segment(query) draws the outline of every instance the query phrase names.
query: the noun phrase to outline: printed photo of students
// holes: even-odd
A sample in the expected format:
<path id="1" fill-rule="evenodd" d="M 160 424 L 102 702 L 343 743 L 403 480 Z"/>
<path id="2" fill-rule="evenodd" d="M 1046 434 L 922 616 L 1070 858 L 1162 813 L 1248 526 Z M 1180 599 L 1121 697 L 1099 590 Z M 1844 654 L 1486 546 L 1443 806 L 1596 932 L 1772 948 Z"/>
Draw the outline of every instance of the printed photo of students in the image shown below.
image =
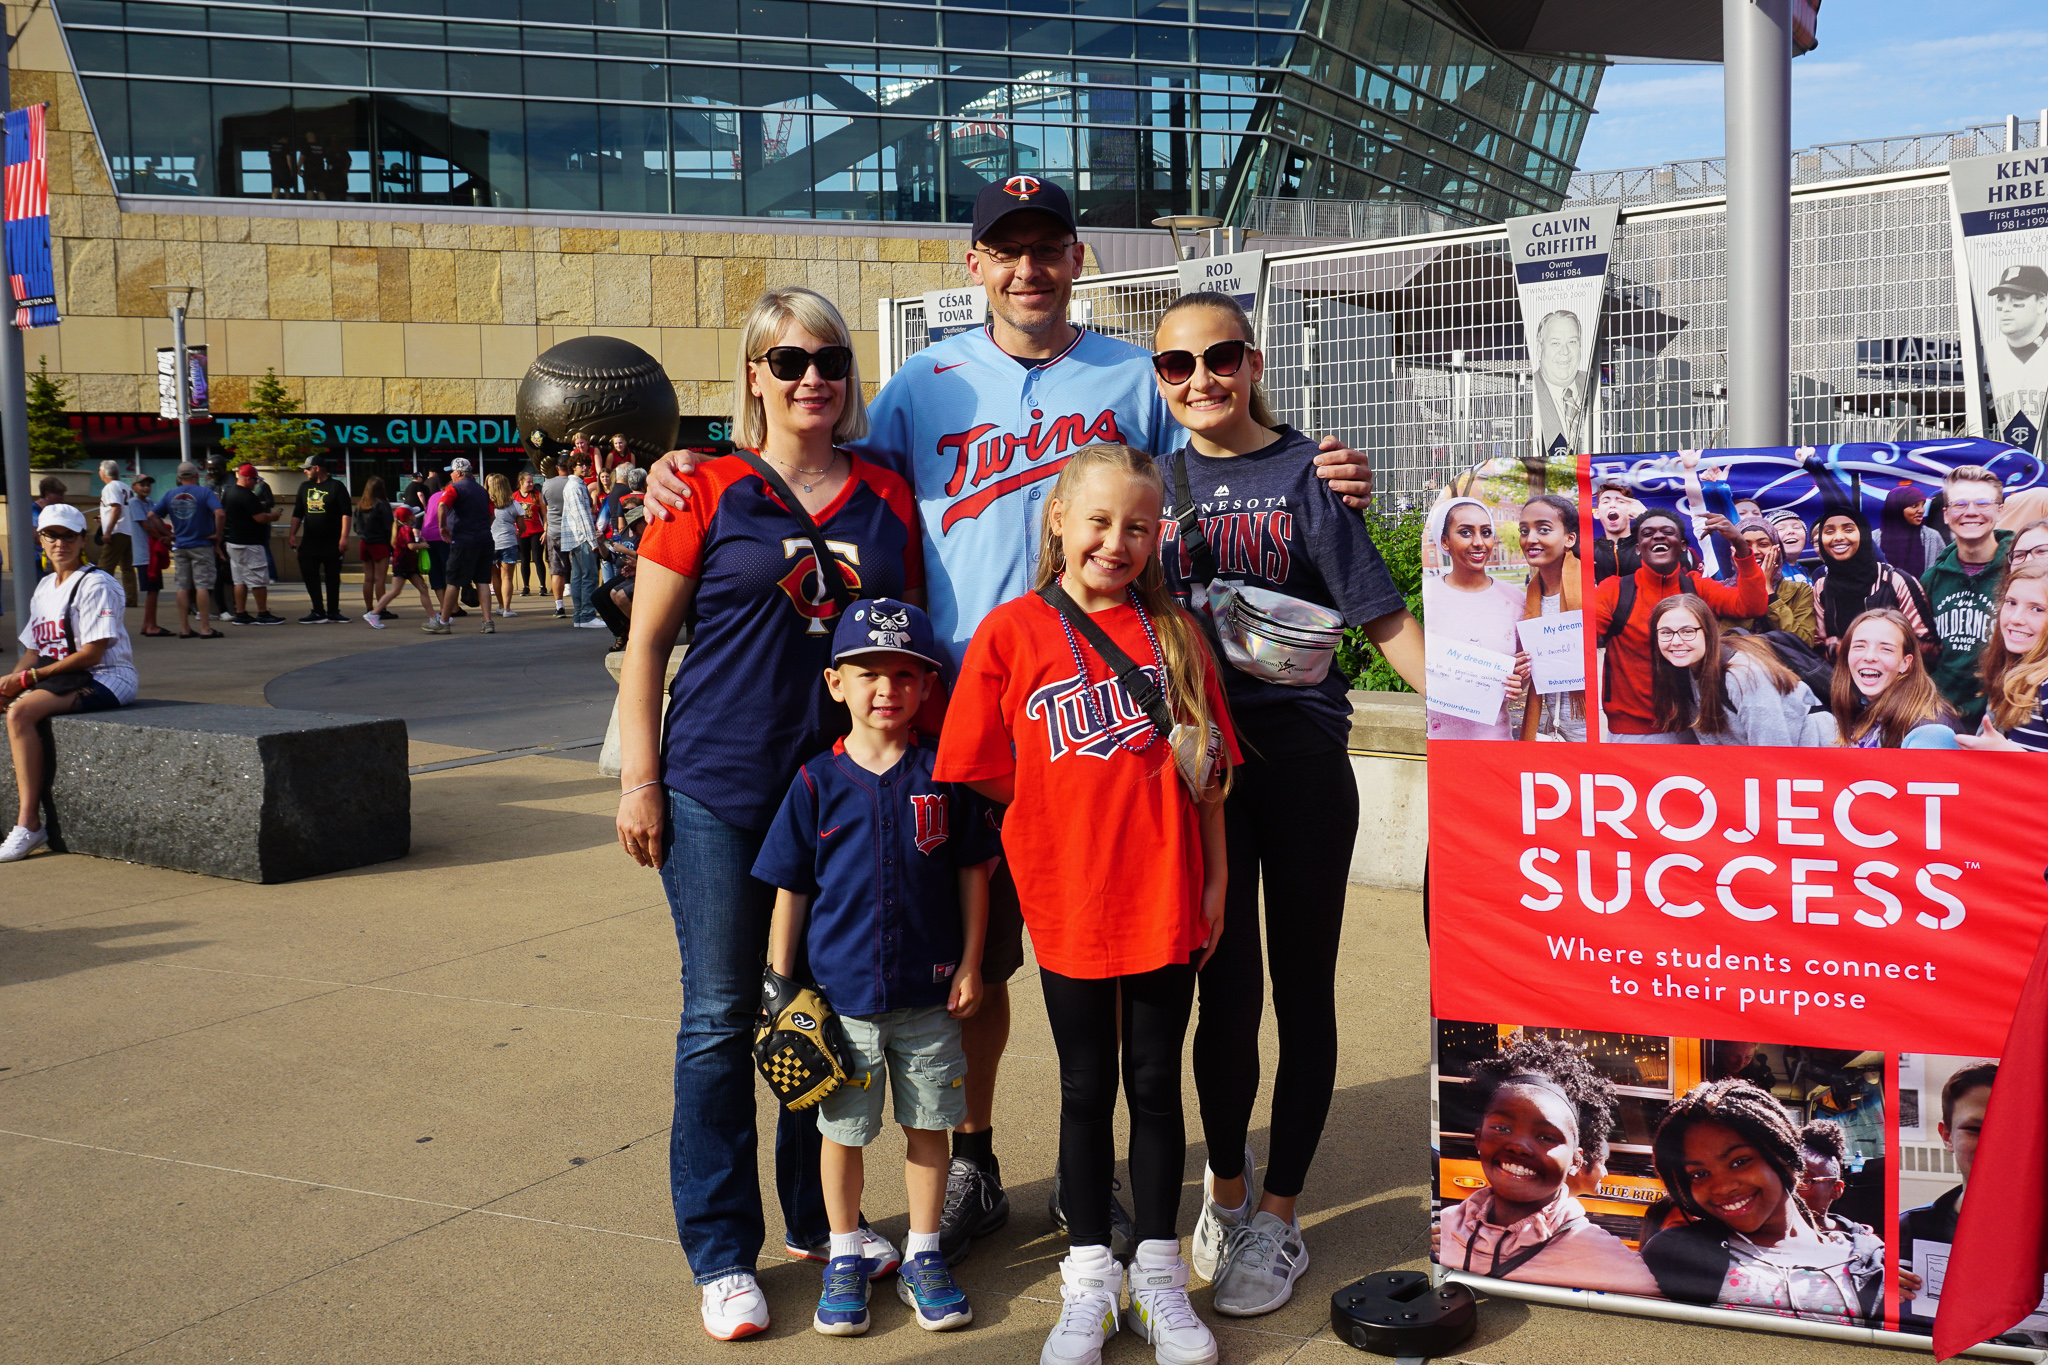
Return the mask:
<path id="1" fill-rule="evenodd" d="M 1524 590 L 1487 573 L 1497 554 L 1497 536 L 1490 509 L 1476 497 L 1452 496 L 1439 501 L 1431 510 L 1425 524 L 1426 541 L 1437 546 L 1442 572 L 1423 576 L 1424 618 L 1432 635 L 1511 656 L 1519 652 L 1517 624 L 1524 615 Z M 1509 708 L 1518 702 L 1526 688 L 1528 668 L 1526 660 L 1518 662 L 1509 677 L 1499 713 L 1490 723 L 1432 711 L 1427 712 L 1429 739 L 1510 739 Z"/>
<path id="2" fill-rule="evenodd" d="M 1071 1246 L 1061 1265 L 1062 1313 L 1044 1348 L 1045 1361 L 1094 1362 L 1117 1325 L 1126 1272 L 1110 1251 L 1116 1100 L 1122 1076 L 1130 1122 L 1128 1154 L 1136 1248 L 1127 1271 L 1132 1301 L 1120 1319 L 1164 1360 L 1209 1365 L 1217 1359 L 1216 1339 L 1189 1302 L 1178 1218 L 1186 1156 L 1180 1061 L 1199 971 L 1216 951 L 1225 929 L 1227 874 L 1224 803 L 1238 750 L 1210 649 L 1195 622 L 1171 599 L 1157 555 L 1165 499 L 1162 476 L 1150 455 L 1107 443 L 1077 450 L 1059 474 L 1043 520 L 1035 590 L 991 610 L 971 639 L 941 737 L 935 780 L 966 783 L 1007 808 L 1002 837 L 1034 948 L 1061 1076 L 1059 1188 Z M 1171 713 L 1194 740 L 1186 766 L 1095 650 L 1042 591 L 1068 597 L 1116 648 L 1152 674 Z"/>
<path id="3" fill-rule="evenodd" d="M 1816 530 L 1821 565 L 1813 580 L 1818 607 L 1821 646 L 1830 662 L 1836 657 L 1843 632 L 1855 618 L 1869 609 L 1884 607 L 1899 611 L 1908 621 L 1920 646 L 1930 647 L 1933 643 L 1927 600 L 1919 582 L 1878 560 L 1874 536 L 1864 512 L 1853 506 L 1830 506 Z"/>
<path id="4" fill-rule="evenodd" d="M 2038 559 L 2042 562 L 2048 562 L 2048 519 L 2048 517 L 2029 521 L 2018 528 L 2007 553 L 2007 566 L 2009 570 L 2016 569 L 2021 565 Z"/>
<path id="5" fill-rule="evenodd" d="M 1940 1118 L 1935 1132 L 1953 1162 L 1958 1177 L 1955 1184 L 1923 1203 L 1906 1207 L 1908 1198 L 1921 1198 L 1930 1182 L 1938 1185 L 1946 1176 L 1923 1178 L 1901 1171 L 1899 1234 L 1897 1246 L 1901 1306 L 1899 1330 L 1931 1336 L 1934 1316 L 1928 1311 L 1938 1303 L 1940 1288 L 1914 1269 L 1915 1263 L 1931 1255 L 1944 1258 L 1955 1238 L 1960 1210 L 1973 1169 L 1975 1152 L 1998 1071 L 1997 1061 L 1927 1056 L 1923 1060 L 1925 1079 L 1931 1083 L 1943 1068 L 1950 1068 L 1940 1087 Z"/>
<path id="6" fill-rule="evenodd" d="M 1618 479 L 1602 481 L 1595 493 L 1594 518 L 1601 533 L 1593 546 L 1596 584 L 1618 575 L 1632 574 L 1641 565 L 1634 544 L 1633 521 L 1644 509 L 1625 482 Z"/>
<path id="7" fill-rule="evenodd" d="M 1732 565 L 1724 564 L 1712 537 L 1705 532 L 1704 519 L 1711 511 L 1732 523 L 1739 522 L 1741 515 L 1736 506 L 1723 466 L 1705 464 L 1700 450 L 1683 450 L 1677 455 L 1685 492 L 1678 506 L 1691 522 L 1692 537 L 1697 544 L 1701 567 L 1710 576 L 1728 582 L 1733 576 Z"/>
<path id="8" fill-rule="evenodd" d="M 1980 730 L 1959 736 L 1960 745 L 1967 749 L 2048 752 L 2048 718 L 2044 718 L 2044 704 L 2048 704 L 2048 557 L 2037 556 L 2008 572 L 1990 638 L 1980 661 L 1980 688 L 1987 705 Z"/>
<path id="9" fill-rule="evenodd" d="M 1703 1083 L 1672 1102 L 1657 1132 L 1653 1148 L 1656 1171 L 1677 1204 L 1696 1221 L 1660 1232 L 1643 1246 L 1643 1257 L 1664 1295 L 1677 1301 L 1852 1325 L 1865 1325 L 1880 1310 L 1885 1260 L 1884 1241 L 1861 1232 L 1823 1228 L 1795 1193 L 1804 1164 L 1797 1132 L 1782 1103 L 1765 1091 L 1739 1078 Z"/>
<path id="10" fill-rule="evenodd" d="M 1779 629 L 1811 647 L 1817 643 L 1818 628 L 1813 588 L 1803 577 L 1795 579 L 1785 574 L 1782 564 L 1782 548 L 1769 523 L 1759 517 L 1749 516 L 1739 523 L 1738 529 L 1763 568 L 1770 593 L 1768 608 L 1763 615 L 1749 618 L 1722 618 L 1722 626 L 1743 629 L 1753 635 Z"/>
<path id="11" fill-rule="evenodd" d="M 1781 572 L 1794 581 L 1811 585 L 1812 579 L 1808 572 L 1809 532 L 1807 525 L 1800 513 L 1790 508 L 1781 508 L 1765 514 L 1781 548 L 1780 560 Z"/>
<path id="12" fill-rule="evenodd" d="M 1699 744 L 1822 748 L 1837 743 L 1836 722 L 1805 682 L 1780 662 L 1768 643 L 1756 637 L 1723 632 L 1707 603 L 1695 594 L 1683 593 L 1662 599 L 1651 609 L 1649 621 L 1655 652 L 1652 662 L 1652 704 L 1660 730 Z"/>
<path id="13" fill-rule="evenodd" d="M 1520 544 L 1531 574 L 1524 590 L 1522 620 L 1528 620 L 1582 610 L 1582 571 L 1577 549 L 1580 540 L 1577 502 L 1560 494 L 1541 494 L 1524 506 L 1519 524 Z M 1522 740 L 1546 739 L 1571 742 L 1586 741 L 1585 692 L 1581 690 L 1536 693 L 1525 707 L 1519 735 Z"/>
<path id="14" fill-rule="evenodd" d="M 1799 1154 L 1802 1162 L 1796 1185 L 1796 1193 L 1820 1230 L 1876 1236 L 1873 1228 L 1830 1211 L 1845 1189 L 1843 1177 L 1848 1147 L 1841 1125 L 1833 1120 L 1810 1121 L 1798 1129 Z"/>
<path id="15" fill-rule="evenodd" d="M 2002 510 L 2003 486 L 1997 475 L 1979 466 L 1962 466 L 1951 470 L 1944 481 L 1945 519 L 1954 539 L 1931 563 L 1920 579 L 1930 608 L 1924 616 L 1941 648 L 1929 665 L 1932 676 L 1967 728 L 1974 728 L 1986 706 L 1979 684 L 1977 663 L 1990 638 L 2013 532 L 1995 529 Z"/>
<path id="16" fill-rule="evenodd" d="M 1727 543 L 1736 569 L 1736 582 L 1730 586 L 1685 569 L 1686 542 L 1683 521 L 1677 512 L 1654 507 L 1635 518 L 1634 536 L 1642 563 L 1634 575 L 1597 584 L 1592 625 L 1604 654 L 1601 703 L 1613 743 L 1693 743 L 1688 733 L 1668 730 L 1659 719 L 1653 696 L 1653 664 L 1657 657 L 1650 621 L 1654 607 L 1664 599 L 1685 592 L 1704 602 L 1707 618 L 1719 615 L 1746 618 L 1765 614 L 1770 595 L 1758 560 L 1725 517 L 1710 513 L 1702 520 L 1707 530 Z M 1435 630 L 1435 617 L 1426 612 L 1425 618 Z"/>
<path id="17" fill-rule="evenodd" d="M 1926 524 L 1927 495 L 1912 484 L 1903 483 L 1887 494 L 1879 519 L 1880 550 L 1887 563 L 1912 577 L 1919 578 L 1934 564 L 1948 544 L 1934 527 Z"/>
<path id="18" fill-rule="evenodd" d="M 1475 1136 L 1479 1163 L 1488 1184 L 1442 1212 L 1436 1259 L 1444 1266 L 1486 1276 L 1620 1293 L 1655 1295 L 1659 1289 L 1640 1256 L 1621 1239 L 1591 1221 L 1568 1184 L 1603 1153 L 1615 1113 L 1614 1088 L 1571 1043 L 1541 1038 L 1519 1038 L 1493 1057 L 1474 1063 L 1469 1074 L 1472 1101 L 1481 1114 Z"/>
<path id="19" fill-rule="evenodd" d="M 1908 620 L 1894 609 L 1881 608 L 1862 613 L 1851 622 L 1838 649 L 1828 702 L 1843 743 L 1850 747 L 1958 749 L 1955 714 L 1924 668 Z"/>

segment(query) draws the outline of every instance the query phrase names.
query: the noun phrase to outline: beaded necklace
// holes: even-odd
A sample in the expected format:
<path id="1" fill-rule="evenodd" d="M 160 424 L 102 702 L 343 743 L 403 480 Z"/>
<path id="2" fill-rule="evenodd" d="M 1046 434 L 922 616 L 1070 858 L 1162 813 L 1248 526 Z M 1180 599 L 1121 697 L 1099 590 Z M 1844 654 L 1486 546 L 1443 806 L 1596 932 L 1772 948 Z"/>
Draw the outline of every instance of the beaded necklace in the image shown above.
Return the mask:
<path id="1" fill-rule="evenodd" d="M 1082 685 L 1082 703 L 1089 721 L 1096 729 L 1109 736 L 1117 746 L 1133 754 L 1143 753 L 1161 739 L 1157 726 L 1147 723 L 1145 742 L 1135 745 L 1116 735 L 1104 718 L 1097 704 L 1088 669 L 1083 656 L 1080 643 L 1064 613 L 1057 613 Z M 1165 668 L 1153 625 L 1135 590 L 1127 587 L 1127 596 L 1142 625 L 1152 652 L 1153 663 L 1164 677 Z M 1064 574 L 1059 583 L 1064 592 Z"/>

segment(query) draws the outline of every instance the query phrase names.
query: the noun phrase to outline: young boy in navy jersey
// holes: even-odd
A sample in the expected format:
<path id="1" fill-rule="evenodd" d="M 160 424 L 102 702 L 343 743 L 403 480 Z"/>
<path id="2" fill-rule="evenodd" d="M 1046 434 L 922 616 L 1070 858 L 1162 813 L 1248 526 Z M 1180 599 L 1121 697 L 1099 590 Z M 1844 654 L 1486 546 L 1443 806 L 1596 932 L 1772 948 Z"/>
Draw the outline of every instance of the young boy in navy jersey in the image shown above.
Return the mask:
<path id="1" fill-rule="evenodd" d="M 924 611 L 891 598 L 860 601 L 840 617 L 826 680 L 832 697 L 848 706 L 852 724 L 844 739 L 800 769 L 770 827 L 752 875 L 778 888 L 770 937 L 770 966 L 781 976 L 809 976 L 844 1021 L 855 1083 L 841 1087 L 819 1104 L 823 1186 L 833 1240 L 814 1326 L 822 1334 L 852 1337 L 868 1330 L 868 1267 L 861 1258 L 860 1206 L 864 1149 L 880 1132 L 885 1077 L 906 1142 L 910 1227 L 898 1288 L 922 1329 L 939 1331 L 966 1326 L 973 1315 L 938 1249 L 949 1162 L 948 1132 L 966 1116 L 960 1021 L 979 1008 L 990 867 L 1001 846 L 993 808 L 967 789 L 932 780 L 936 741 L 917 735 L 913 723 L 943 665 Z"/>

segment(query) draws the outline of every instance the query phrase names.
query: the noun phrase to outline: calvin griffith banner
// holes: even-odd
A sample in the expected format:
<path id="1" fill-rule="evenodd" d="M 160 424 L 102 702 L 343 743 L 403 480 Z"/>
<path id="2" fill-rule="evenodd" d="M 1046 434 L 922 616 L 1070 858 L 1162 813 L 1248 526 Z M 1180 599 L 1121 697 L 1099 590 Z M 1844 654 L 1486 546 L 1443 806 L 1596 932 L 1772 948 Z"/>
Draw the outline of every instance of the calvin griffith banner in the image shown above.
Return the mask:
<path id="1" fill-rule="evenodd" d="M 1506 228 L 1535 390 L 1535 439 L 1538 456 L 1551 458 L 1583 452 L 1596 337 L 1619 209 L 1611 204 L 1508 219 Z"/>
<path id="2" fill-rule="evenodd" d="M 1446 1267 L 1498 1279 L 1657 1298 L 1827 1324 L 1930 1332 L 1965 1186 L 1997 1191 L 2002 1173 L 1974 1168 L 1975 1145 L 2016 1001 L 2048 914 L 2048 804 L 2037 796 L 2048 758 L 2048 475 L 2033 456 L 1990 441 L 1711 451 L 1553 462 L 1548 492 L 1534 491 L 1520 460 L 1483 465 L 1431 509 L 1425 590 L 1430 676 L 1436 1259 Z M 2048 1345 L 2048 1306 L 2003 1342 Z"/>
<path id="3" fill-rule="evenodd" d="M 15 307 L 13 324 L 23 329 L 58 325 L 61 321 L 56 301 L 50 239 L 45 120 L 47 105 L 37 104 L 5 113 L 4 242 L 6 265 Z"/>

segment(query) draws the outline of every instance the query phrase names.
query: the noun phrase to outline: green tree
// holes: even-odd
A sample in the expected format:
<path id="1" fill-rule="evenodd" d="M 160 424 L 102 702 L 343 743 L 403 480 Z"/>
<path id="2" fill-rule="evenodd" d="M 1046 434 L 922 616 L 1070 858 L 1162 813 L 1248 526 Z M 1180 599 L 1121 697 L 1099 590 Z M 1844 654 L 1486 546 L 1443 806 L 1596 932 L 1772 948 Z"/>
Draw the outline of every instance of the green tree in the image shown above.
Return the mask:
<path id="1" fill-rule="evenodd" d="M 39 356 L 39 372 L 28 376 L 26 403 L 31 465 L 36 468 L 66 468 L 84 452 L 80 438 L 67 419 L 67 379 L 48 376 L 46 356 Z"/>
<path id="2" fill-rule="evenodd" d="M 251 418 L 238 424 L 232 438 L 221 443 L 238 461 L 280 467 L 296 466 L 325 447 L 310 421 L 296 416 L 301 404 L 289 396 L 272 368 L 253 387 L 246 407 Z"/>
<path id="3" fill-rule="evenodd" d="M 1423 618 L 1421 537 L 1427 512 L 1419 507 L 1388 516 L 1368 515 L 1374 541 L 1409 609 L 1419 622 Z M 1371 691 L 1408 692 L 1412 691 L 1359 627 L 1349 630 L 1337 653 L 1336 663 L 1354 688 Z"/>

